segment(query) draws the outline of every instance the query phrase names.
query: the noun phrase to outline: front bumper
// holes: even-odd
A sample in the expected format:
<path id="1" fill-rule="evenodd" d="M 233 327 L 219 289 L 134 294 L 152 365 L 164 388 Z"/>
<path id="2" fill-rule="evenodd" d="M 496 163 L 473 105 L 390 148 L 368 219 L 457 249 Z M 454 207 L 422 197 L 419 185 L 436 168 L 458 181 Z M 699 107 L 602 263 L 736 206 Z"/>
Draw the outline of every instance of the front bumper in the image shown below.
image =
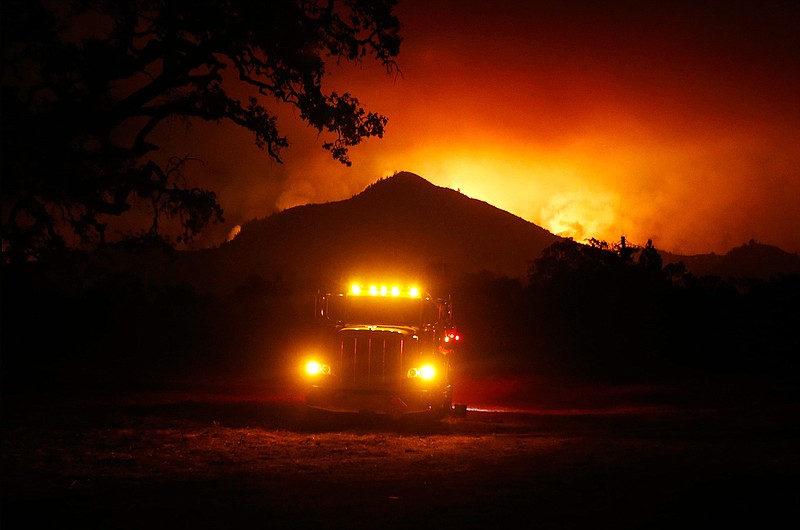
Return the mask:
<path id="1" fill-rule="evenodd" d="M 307 406 L 317 409 L 334 412 L 382 414 L 389 415 L 396 418 L 408 414 L 416 414 L 440 410 L 449 405 L 446 398 L 448 394 L 446 390 L 422 390 L 400 393 L 392 391 L 341 389 L 328 388 L 315 386 L 309 389 L 306 396 L 306 402 Z"/>

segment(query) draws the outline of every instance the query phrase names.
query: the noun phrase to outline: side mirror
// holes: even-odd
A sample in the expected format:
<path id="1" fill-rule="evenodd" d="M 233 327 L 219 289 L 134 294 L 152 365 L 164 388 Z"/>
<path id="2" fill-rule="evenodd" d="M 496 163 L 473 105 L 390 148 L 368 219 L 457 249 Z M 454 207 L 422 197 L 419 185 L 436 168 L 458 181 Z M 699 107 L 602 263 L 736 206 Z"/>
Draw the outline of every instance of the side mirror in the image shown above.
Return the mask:
<path id="1" fill-rule="evenodd" d="M 322 293 L 318 292 L 315 298 L 315 318 L 329 319 L 330 315 L 329 302 L 330 295 L 326 293 Z"/>

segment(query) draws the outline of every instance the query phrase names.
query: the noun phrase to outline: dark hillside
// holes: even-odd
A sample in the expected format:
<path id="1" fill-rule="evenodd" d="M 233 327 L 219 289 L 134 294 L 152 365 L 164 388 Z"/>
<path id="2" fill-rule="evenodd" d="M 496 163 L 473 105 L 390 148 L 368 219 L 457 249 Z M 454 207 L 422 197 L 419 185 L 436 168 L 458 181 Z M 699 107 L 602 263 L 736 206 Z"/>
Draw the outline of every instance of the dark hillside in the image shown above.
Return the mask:
<path id="1" fill-rule="evenodd" d="M 358 195 L 348 200 L 295 207 L 246 225 L 236 239 L 216 249 L 188 254 L 178 262 L 175 274 L 199 287 L 226 293 L 254 274 L 271 280 L 277 278 L 292 284 L 322 283 L 360 274 L 389 274 L 424 278 L 433 273 L 453 277 L 486 270 L 501 276 L 524 277 L 531 260 L 539 256 L 542 250 L 560 238 L 531 223 L 479 200 L 470 198 L 454 190 L 436 186 L 412 173 L 401 173 L 374 183 Z"/>
<path id="2" fill-rule="evenodd" d="M 797 254 L 789 253 L 777 247 L 761 243 L 752 240 L 732 250 L 723 255 L 713 254 L 707 254 L 687 256 L 679 256 L 665 253 L 664 263 L 682 261 L 690 272 L 696 276 L 717 276 L 721 278 L 753 278 L 764 279 L 785 274 L 800 274 L 800 258 Z"/>

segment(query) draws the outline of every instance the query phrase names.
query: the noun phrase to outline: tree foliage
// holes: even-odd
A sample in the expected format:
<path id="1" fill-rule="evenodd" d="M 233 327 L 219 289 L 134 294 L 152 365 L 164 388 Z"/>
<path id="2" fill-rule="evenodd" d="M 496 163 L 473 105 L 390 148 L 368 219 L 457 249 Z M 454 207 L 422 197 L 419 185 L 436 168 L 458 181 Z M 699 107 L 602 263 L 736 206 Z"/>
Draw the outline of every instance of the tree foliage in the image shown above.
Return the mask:
<path id="1" fill-rule="evenodd" d="M 255 144 L 278 163 L 289 140 L 279 131 L 275 107 L 285 104 L 296 109 L 298 116 L 325 136 L 324 148 L 337 160 L 349 166 L 348 149 L 369 136 L 382 137 L 387 118 L 365 110 L 351 93 L 325 92 L 322 81 L 331 63 L 377 60 L 392 73 L 400 46 L 399 23 L 393 12 L 395 0 L 274 0 L 257 2 L 241 0 L 80 0 L 69 1 L 5 0 L 2 4 L 3 78 L 3 214 L 2 231 L 4 260 L 38 258 L 47 247 L 105 245 L 120 236 L 107 233 L 110 220 L 145 209 L 149 227 L 126 235 L 164 238 L 164 221 L 179 222 L 178 242 L 190 242 L 207 223 L 223 220 L 223 211 L 213 191 L 190 186 L 187 172 L 193 159 L 158 156 L 152 133 L 166 120 L 177 118 L 215 122 L 229 121 L 252 132 Z"/>

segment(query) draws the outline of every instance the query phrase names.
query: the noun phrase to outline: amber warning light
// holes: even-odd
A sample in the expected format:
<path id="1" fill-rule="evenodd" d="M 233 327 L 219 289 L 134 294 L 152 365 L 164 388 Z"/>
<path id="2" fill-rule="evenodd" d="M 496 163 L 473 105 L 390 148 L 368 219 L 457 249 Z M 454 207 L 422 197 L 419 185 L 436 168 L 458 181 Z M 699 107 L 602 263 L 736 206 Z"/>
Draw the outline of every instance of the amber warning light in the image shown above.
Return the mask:
<path id="1" fill-rule="evenodd" d="M 366 286 L 356 283 L 350 286 L 349 294 L 353 296 L 392 297 L 421 298 L 421 292 L 419 288 L 415 286 L 404 288 L 397 286 L 391 286 L 371 284 Z"/>

